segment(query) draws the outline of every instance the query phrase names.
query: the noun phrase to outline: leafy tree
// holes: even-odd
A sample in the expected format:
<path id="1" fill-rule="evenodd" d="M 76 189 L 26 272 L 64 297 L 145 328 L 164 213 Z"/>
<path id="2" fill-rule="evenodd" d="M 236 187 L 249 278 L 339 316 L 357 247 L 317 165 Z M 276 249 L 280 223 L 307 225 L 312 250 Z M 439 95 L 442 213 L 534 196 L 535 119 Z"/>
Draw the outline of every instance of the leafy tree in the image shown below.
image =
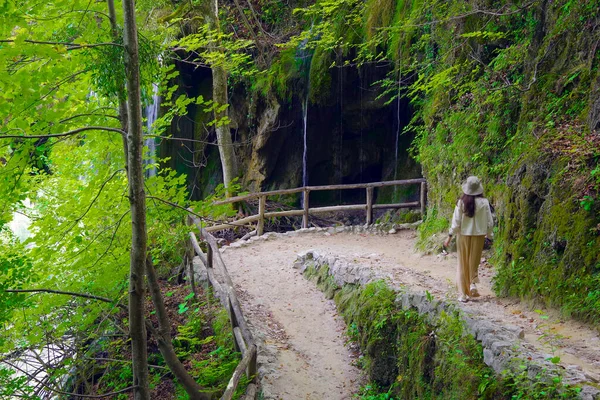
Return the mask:
<path id="1" fill-rule="evenodd" d="M 4 227 L 16 210 L 30 215 L 32 237 L 22 245 L 7 233 L 2 236 L 0 255 L 0 322 L 6 325 L 0 343 L 0 353 L 10 355 L 1 360 L 11 368 L 0 372 L 0 381 L 11 381 L 10 369 L 19 370 L 38 389 L 61 393 L 61 377 L 67 374 L 76 354 L 87 354 L 89 345 L 116 328 L 128 279 L 129 334 L 132 340 L 134 391 L 136 399 L 148 399 L 146 328 L 158 337 L 159 346 L 168 365 L 193 399 L 210 398 L 187 373 L 174 353 L 162 302 L 154 271 L 153 261 L 165 261 L 165 254 L 174 251 L 161 244 L 177 242 L 186 233 L 179 227 L 186 216 L 183 178 L 166 169 L 145 181 L 142 102 L 159 75 L 153 44 L 146 39 L 139 44 L 133 1 L 123 0 L 122 14 L 111 0 L 107 4 L 79 0 L 54 2 L 49 4 L 8 1 L 0 2 L 0 64 L 5 71 L 0 77 L 0 156 L 1 201 L 0 228 Z M 42 366 L 49 374 L 42 379 L 11 362 L 10 354 L 31 354 L 62 342 L 61 357 Z M 158 331 L 144 317 L 144 278 L 147 272 L 153 301 L 161 317 Z M 19 396 L 28 396 L 33 392 L 18 379 L 9 386 Z M 146 192 L 151 194 L 149 209 L 146 205 Z M 123 20 L 122 30 L 116 22 L 121 16 Z M 140 53 L 147 62 L 140 64 Z M 34 206 L 25 207 L 29 198 Z M 154 229 L 148 229 L 148 217 Z"/>

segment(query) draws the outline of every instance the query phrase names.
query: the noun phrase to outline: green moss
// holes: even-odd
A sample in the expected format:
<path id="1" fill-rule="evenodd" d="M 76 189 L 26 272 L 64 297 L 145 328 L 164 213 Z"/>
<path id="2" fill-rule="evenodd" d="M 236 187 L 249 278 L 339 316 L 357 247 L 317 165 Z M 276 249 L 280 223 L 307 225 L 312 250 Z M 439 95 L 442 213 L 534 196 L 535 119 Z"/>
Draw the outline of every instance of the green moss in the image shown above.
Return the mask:
<path id="1" fill-rule="evenodd" d="M 417 247 L 422 250 L 427 250 L 438 245 L 435 234 L 447 230 L 449 226 L 448 218 L 444 215 L 439 215 L 438 208 L 434 206 L 429 208 L 422 224 L 418 227 L 419 237 L 417 243 Z"/>
<path id="2" fill-rule="evenodd" d="M 331 80 L 332 82 L 330 67 L 333 61 L 331 51 L 326 50 L 319 46 L 315 51 L 310 65 L 309 80 L 309 98 L 312 104 L 328 104 L 332 99 Z"/>
<path id="3" fill-rule="evenodd" d="M 565 314 L 596 322 L 600 316 L 600 238 L 594 229 L 598 221 L 573 199 L 569 189 L 570 182 L 566 180 L 560 164 L 543 174 L 538 174 L 539 164 L 525 164 L 516 172 L 521 179 L 506 190 L 507 214 L 499 228 L 502 250 L 495 259 L 499 267 L 494 286 L 500 293 L 539 301 L 547 305 L 561 308 Z"/>
<path id="4" fill-rule="evenodd" d="M 256 75 L 252 84 L 252 89 L 267 98 L 272 92 L 280 99 L 287 102 L 291 101 L 294 89 L 297 85 L 296 81 L 300 79 L 300 63 L 296 56 L 296 48 L 289 48 L 282 51 L 276 59 L 271 65 L 269 69 L 262 71 Z"/>
<path id="5" fill-rule="evenodd" d="M 333 278 L 329 273 L 329 266 L 322 266 L 319 268 L 311 267 L 307 268 L 304 273 L 306 278 L 314 282 L 320 290 L 324 292 L 326 298 L 331 299 L 333 298 L 335 294 L 339 289 Z"/>
<path id="6" fill-rule="evenodd" d="M 418 221 L 422 219 L 420 211 L 414 210 L 401 209 L 399 210 L 392 210 L 388 211 L 382 216 L 376 220 L 376 224 L 384 224 L 388 225 L 399 224 L 413 223 Z"/>
<path id="7" fill-rule="evenodd" d="M 368 0 L 366 3 L 366 10 L 365 17 L 366 15 L 365 28 L 367 39 L 371 38 L 382 29 L 389 26 L 395 14 L 396 0 Z"/>
<path id="8" fill-rule="evenodd" d="M 364 286 L 346 285 L 337 291 L 334 298 L 339 311 L 351 328 L 350 334 L 359 344 L 365 355 L 365 367 L 372 383 L 384 393 L 389 392 L 396 398 L 408 399 L 457 398 L 499 398 L 501 390 L 492 371 L 483 362 L 481 347 L 472 336 L 467 334 L 462 322 L 455 312 L 443 313 L 434 326 L 415 310 L 402 310 L 396 303 L 396 293 L 381 280 Z"/>
<path id="9" fill-rule="evenodd" d="M 414 309 L 403 310 L 397 302 L 397 293 L 383 281 L 374 282 L 362 287 L 358 285 L 346 285 L 338 287 L 327 278 L 328 268 L 324 266 L 318 270 L 308 268 L 305 274 L 318 283 L 323 290 L 330 290 L 335 293 L 334 298 L 339 311 L 348 325 L 348 335 L 359 344 L 364 354 L 363 366 L 371 382 L 364 388 L 361 398 L 366 399 L 506 399 L 524 398 L 533 399 L 577 399 L 579 389 L 564 385 L 559 377 L 549 378 L 544 368 L 532 380 L 526 361 L 514 359 L 515 367 L 500 376 L 496 375 L 483 361 L 482 347 L 467 330 L 458 312 L 452 309 L 441 313 L 433 320 Z"/>

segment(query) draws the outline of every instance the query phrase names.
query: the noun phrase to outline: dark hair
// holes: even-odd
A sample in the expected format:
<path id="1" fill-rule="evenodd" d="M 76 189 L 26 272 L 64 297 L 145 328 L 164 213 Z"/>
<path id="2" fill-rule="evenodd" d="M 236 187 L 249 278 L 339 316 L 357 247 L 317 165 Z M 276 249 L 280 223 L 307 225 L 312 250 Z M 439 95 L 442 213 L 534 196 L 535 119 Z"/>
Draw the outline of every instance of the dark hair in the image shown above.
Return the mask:
<path id="1" fill-rule="evenodd" d="M 476 195 L 475 196 L 471 195 L 464 194 L 460 197 L 460 201 L 462 201 L 464 207 L 463 211 L 466 216 L 470 218 L 474 217 L 475 211 L 475 199 L 478 197 L 483 197 L 483 192 L 482 194 Z"/>

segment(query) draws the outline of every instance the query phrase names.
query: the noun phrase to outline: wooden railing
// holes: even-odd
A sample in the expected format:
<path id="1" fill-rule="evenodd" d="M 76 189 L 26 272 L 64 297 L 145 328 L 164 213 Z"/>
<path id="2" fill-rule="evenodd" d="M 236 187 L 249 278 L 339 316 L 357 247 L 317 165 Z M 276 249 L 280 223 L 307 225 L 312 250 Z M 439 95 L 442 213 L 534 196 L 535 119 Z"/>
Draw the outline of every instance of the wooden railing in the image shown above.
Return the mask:
<path id="1" fill-rule="evenodd" d="M 265 218 L 292 216 L 303 216 L 302 227 L 307 229 L 309 222 L 309 215 L 320 213 L 356 210 L 366 210 L 366 225 L 373 224 L 373 209 L 411 208 L 420 207 L 421 214 L 425 214 L 427 188 L 425 179 L 415 179 L 356 184 L 314 186 L 310 186 L 288 189 L 254 193 L 233 197 L 213 203 L 219 205 L 246 201 L 255 198 L 259 199 L 258 214 L 246 217 L 232 222 L 205 227 L 206 232 L 212 232 L 257 222 L 257 235 L 263 235 Z M 366 204 L 342 205 L 310 208 L 309 201 L 309 193 L 317 191 L 340 190 L 348 190 L 351 189 L 366 189 Z M 374 204 L 374 189 L 382 187 L 391 186 L 413 185 L 420 184 L 420 200 L 415 202 L 387 204 Z M 303 193 L 302 209 L 266 212 L 266 201 L 268 196 L 286 195 L 296 193 Z"/>
<path id="2" fill-rule="evenodd" d="M 216 239 L 200 225 L 197 218 L 190 216 L 189 223 L 198 227 L 201 239 L 207 243 L 207 254 L 204 254 L 194 233 L 190 231 L 190 250 L 199 257 L 206 269 L 208 280 L 213 289 L 215 295 L 227 310 L 233 332 L 235 348 L 242 354 L 242 359 L 233 374 L 221 400 L 231 400 L 244 371 L 249 379 L 256 375 L 257 369 L 257 347 L 244 316 L 234 289 L 233 283 L 219 251 Z M 190 278 L 194 288 L 193 257 L 188 259 L 190 266 Z M 247 393 L 251 399 L 253 395 L 248 392 L 255 390 L 255 386 L 251 385 Z"/>

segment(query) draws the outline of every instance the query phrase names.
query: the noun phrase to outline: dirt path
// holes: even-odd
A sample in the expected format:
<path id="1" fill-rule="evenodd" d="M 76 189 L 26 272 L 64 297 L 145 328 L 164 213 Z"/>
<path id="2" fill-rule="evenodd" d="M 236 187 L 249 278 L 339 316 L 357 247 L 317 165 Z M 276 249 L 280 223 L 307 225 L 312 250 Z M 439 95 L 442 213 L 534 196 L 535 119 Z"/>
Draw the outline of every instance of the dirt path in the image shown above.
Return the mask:
<path id="1" fill-rule="evenodd" d="M 413 250 L 416 235 L 414 231 L 401 231 L 397 234 L 380 236 L 342 233 L 331 235 L 324 232 L 307 233 L 290 237 L 284 236 L 254 242 L 243 248 L 230 247 L 222 253 L 240 297 L 240 301 L 257 337 L 265 342 L 258 362 L 263 365 L 263 390 L 266 398 L 297 399 L 349 399 L 362 383 L 359 371 L 351 365 L 355 354 L 345 346 L 345 327 L 333 304 L 292 266 L 297 254 L 306 250 L 313 249 L 320 253 L 341 256 L 350 261 L 369 266 L 389 277 L 393 285 L 407 284 L 414 289 L 427 290 L 436 297 L 453 299 L 457 296 L 454 285 L 456 262 L 456 256 L 420 255 Z M 480 299 L 459 305 L 470 313 L 522 328 L 525 335 L 526 347 L 551 356 L 559 356 L 563 367 L 581 372 L 589 381 L 600 382 L 600 337 L 597 332 L 577 322 L 560 318 L 556 312 L 543 310 L 546 319 L 517 300 L 496 298 L 490 288 L 493 269 L 485 262 L 480 271 Z"/>

